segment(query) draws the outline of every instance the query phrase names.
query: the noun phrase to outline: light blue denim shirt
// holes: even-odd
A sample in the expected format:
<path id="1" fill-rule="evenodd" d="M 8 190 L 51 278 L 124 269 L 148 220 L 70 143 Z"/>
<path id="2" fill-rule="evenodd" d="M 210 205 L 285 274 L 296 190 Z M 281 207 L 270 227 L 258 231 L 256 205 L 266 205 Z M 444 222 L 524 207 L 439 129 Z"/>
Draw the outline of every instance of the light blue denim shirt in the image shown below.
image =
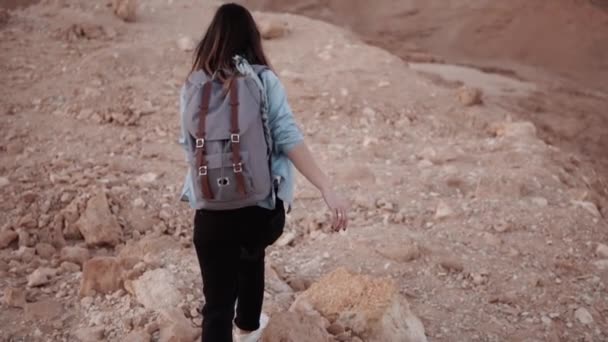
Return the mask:
<path id="1" fill-rule="evenodd" d="M 263 105 L 262 116 L 268 118 L 267 126 L 270 132 L 272 142 L 271 163 L 271 173 L 273 178 L 278 184 L 278 191 L 271 193 L 268 198 L 257 204 L 261 207 L 274 210 L 276 202 L 275 194 L 290 208 L 293 201 L 294 193 L 294 173 L 293 166 L 287 156 L 288 152 L 303 141 L 303 136 L 296 122 L 292 111 L 288 103 L 284 87 L 273 71 L 267 69 L 258 76 L 259 84 L 266 95 L 266 101 Z M 181 195 L 181 201 L 188 201 L 194 209 L 192 192 L 192 180 L 187 174 Z M 238 60 L 237 69 L 243 74 L 255 74 L 251 65 L 243 60 Z M 186 100 L 183 86 L 180 96 L 180 112 L 183 116 Z M 189 133 L 182 128 L 179 143 L 186 148 L 185 144 L 192 139 L 184 139 Z"/>

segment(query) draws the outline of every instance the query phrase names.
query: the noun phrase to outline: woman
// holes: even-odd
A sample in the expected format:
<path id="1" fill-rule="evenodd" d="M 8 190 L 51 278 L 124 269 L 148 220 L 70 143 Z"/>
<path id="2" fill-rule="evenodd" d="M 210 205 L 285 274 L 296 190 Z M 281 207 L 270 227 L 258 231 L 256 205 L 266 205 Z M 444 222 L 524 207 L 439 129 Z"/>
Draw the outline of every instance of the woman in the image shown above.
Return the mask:
<path id="1" fill-rule="evenodd" d="M 192 70 L 181 94 L 182 132 L 182 143 L 191 162 L 190 170 L 199 166 L 199 173 L 188 172 L 182 196 L 196 211 L 194 222 L 194 241 L 203 279 L 205 302 L 203 309 L 203 342 L 246 341 L 258 341 L 269 318 L 262 314 L 264 291 L 264 265 L 265 249 L 281 235 L 285 221 L 285 205 L 291 207 L 294 179 L 291 163 L 320 191 L 333 215 L 333 228 L 338 231 L 347 227 L 347 201 L 334 191 L 329 179 L 317 165 L 298 128 L 286 99 L 284 88 L 272 70 L 262 48 L 261 36 L 252 15 L 243 6 L 227 3 L 219 8 L 204 37 L 197 47 Z M 228 178 L 222 178 L 217 185 L 212 181 L 213 187 L 198 191 L 198 186 L 208 181 L 207 163 L 195 164 L 197 147 L 205 146 L 204 136 L 196 136 L 197 132 L 187 114 L 194 100 L 202 98 L 196 107 L 203 115 L 226 101 L 233 94 L 233 85 L 246 76 L 256 80 L 260 95 L 261 108 L 243 108 L 243 101 L 230 101 L 231 105 L 240 103 L 240 112 L 250 110 L 263 124 L 270 160 L 266 162 L 272 181 L 266 190 L 267 196 L 254 205 L 234 209 L 212 210 L 205 206 L 206 200 L 212 202 L 213 192 L 230 183 Z M 216 92 L 212 97 L 224 97 L 225 99 L 204 100 L 205 96 L 193 91 L 193 74 L 215 86 Z M 241 139 L 232 134 L 227 144 L 238 144 Z M 244 169 L 234 166 L 235 176 Z M 236 328 L 233 333 L 233 318 Z M 209 128 L 209 115 L 206 122 Z"/>

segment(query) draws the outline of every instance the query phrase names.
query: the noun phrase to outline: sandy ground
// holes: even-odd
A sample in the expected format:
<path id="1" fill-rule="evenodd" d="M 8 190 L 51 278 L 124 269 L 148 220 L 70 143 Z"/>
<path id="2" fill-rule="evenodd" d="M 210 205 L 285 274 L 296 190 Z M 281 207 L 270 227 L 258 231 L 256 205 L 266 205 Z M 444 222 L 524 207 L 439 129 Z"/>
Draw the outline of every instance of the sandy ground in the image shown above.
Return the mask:
<path id="1" fill-rule="evenodd" d="M 475 70 L 409 65 L 400 57 L 369 45 L 349 31 L 303 17 L 283 14 L 273 16 L 290 24 L 291 34 L 265 43 L 270 56 L 289 93 L 292 106 L 310 144 L 324 166 L 353 200 L 352 225 L 346 234 L 330 234 L 322 201 L 310 185 L 298 178 L 297 199 L 285 233 L 293 238 L 270 250 L 268 260 L 278 275 L 270 280 L 265 310 L 275 313 L 287 310 L 301 286 L 285 289 L 275 283 L 308 283 L 341 266 L 360 273 L 394 279 L 433 341 L 602 341 L 608 339 L 607 261 L 608 227 L 607 184 L 601 158 L 605 119 L 598 115 L 606 97 L 601 91 L 577 90 L 560 77 L 532 79 L 479 75 Z M 146 327 L 158 341 L 156 286 L 176 294 L 173 304 L 194 319 L 201 295 L 198 267 L 190 241 L 192 211 L 177 201 L 185 166 L 178 141 L 177 93 L 189 67 L 190 53 L 177 48 L 180 37 L 200 37 L 216 4 L 210 1 L 147 1 L 139 7 L 139 20 L 131 25 L 118 20 L 104 3 L 75 0 L 50 0 L 12 14 L 0 30 L 0 188 L 3 234 L 17 232 L 19 237 L 0 250 L 0 289 L 21 288 L 26 296 L 25 309 L 0 303 L 0 337 L 5 340 L 46 341 L 72 341 L 81 328 L 99 329 L 103 340 L 122 342 L 130 331 Z M 82 246 L 93 256 L 135 255 L 142 261 L 128 270 L 136 284 L 155 279 L 145 293 L 130 289 L 79 299 L 78 292 L 83 276 L 79 266 L 62 263 L 61 247 Z M 88 210 L 87 199 L 104 192 L 109 200 L 107 207 L 123 232 L 119 244 L 87 248 L 76 225 Z M 466 107 L 459 100 L 459 85 L 469 80 L 484 89 L 483 105 Z M 30 276 L 42 267 L 55 270 L 46 283 L 28 287 Z M 42 254 L 40 243 L 50 244 L 56 249 Z M 273 17 L 258 13 L 260 21 Z M 65 241 L 55 239 L 58 230 Z"/>

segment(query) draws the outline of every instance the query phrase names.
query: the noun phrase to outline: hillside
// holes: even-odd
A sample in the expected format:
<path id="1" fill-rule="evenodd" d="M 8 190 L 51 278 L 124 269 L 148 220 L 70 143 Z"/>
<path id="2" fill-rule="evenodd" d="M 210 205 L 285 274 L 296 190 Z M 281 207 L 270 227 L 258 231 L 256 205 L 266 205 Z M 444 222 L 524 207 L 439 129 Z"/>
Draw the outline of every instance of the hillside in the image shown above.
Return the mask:
<path id="1" fill-rule="evenodd" d="M 353 200 L 352 224 L 348 233 L 331 234 L 321 197 L 302 179 L 298 178 L 297 199 L 282 240 L 268 252 L 268 285 L 265 310 L 272 314 L 273 327 L 264 341 L 281 341 L 279 334 L 292 333 L 288 341 L 314 340 L 371 341 L 392 332 L 414 331 L 419 318 L 430 341 L 600 341 L 608 339 L 608 302 L 605 293 L 608 282 L 608 204 L 606 178 L 580 149 L 547 142 L 545 129 L 512 111 L 537 92 L 550 96 L 552 88 L 540 82 L 509 96 L 510 77 L 500 78 L 498 94 L 486 89 L 482 104 L 467 107 L 466 93 L 451 82 L 412 69 L 399 56 L 365 43 L 353 33 L 326 23 L 296 15 L 255 13 L 261 23 L 286 22 L 291 31 L 283 37 L 265 42 L 268 55 L 289 93 L 290 102 L 310 144 L 324 166 Z M 194 340 L 197 332 L 189 320 L 197 321 L 201 295 L 200 275 L 192 246 L 192 211 L 177 199 L 186 166 L 177 140 L 179 129 L 177 96 L 192 59 L 185 40 L 200 38 L 217 2 L 149 0 L 140 5 L 136 23 L 126 23 L 115 17 L 109 7 L 83 0 L 47 0 L 23 10 L 13 11 L 0 29 L 0 185 L 2 219 L 0 229 L 0 338 L 31 341 L 143 341 Z M 312 302 L 315 310 L 296 310 L 304 299 Z M 335 318 L 337 309 L 351 309 L 352 316 Z M 290 320 L 287 311 L 292 306 L 299 316 Z M 346 275 L 342 268 L 364 277 Z M 342 302 L 322 299 L 339 297 Z M 93 233 L 82 227 L 97 227 Z M 370 329 L 379 325 L 392 329 Z"/>

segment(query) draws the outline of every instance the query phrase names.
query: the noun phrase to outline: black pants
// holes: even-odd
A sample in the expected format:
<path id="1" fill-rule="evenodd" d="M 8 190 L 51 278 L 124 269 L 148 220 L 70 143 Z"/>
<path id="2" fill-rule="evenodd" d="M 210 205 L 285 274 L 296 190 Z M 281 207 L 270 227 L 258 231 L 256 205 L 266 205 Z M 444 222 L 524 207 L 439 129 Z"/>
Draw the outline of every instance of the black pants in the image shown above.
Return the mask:
<path id="1" fill-rule="evenodd" d="M 205 302 L 202 312 L 203 316 L 202 342 L 232 342 L 232 325 L 235 314 L 235 302 L 237 305 L 235 323 L 238 328 L 248 331 L 258 330 L 264 295 L 264 268 L 265 248 L 275 242 L 283 232 L 285 221 L 285 213 L 283 203 L 277 200 L 276 210 L 268 210 L 257 206 L 233 210 L 219 211 L 197 210 L 194 221 L 194 243 L 201 269 Z"/>

